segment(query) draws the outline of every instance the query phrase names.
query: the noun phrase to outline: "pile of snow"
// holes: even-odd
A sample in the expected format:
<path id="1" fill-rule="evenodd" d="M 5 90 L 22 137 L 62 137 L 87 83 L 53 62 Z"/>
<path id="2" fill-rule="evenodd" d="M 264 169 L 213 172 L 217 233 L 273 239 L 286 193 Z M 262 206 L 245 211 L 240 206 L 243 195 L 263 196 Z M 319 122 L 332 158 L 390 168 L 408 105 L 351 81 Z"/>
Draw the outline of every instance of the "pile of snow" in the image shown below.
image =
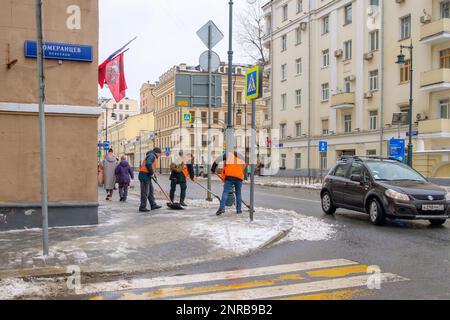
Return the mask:
<path id="1" fill-rule="evenodd" d="M 267 182 L 259 181 L 255 181 L 255 184 L 260 186 L 279 187 L 300 188 L 316 190 L 321 190 L 322 186 L 322 184 L 321 183 L 311 184 L 299 184 L 291 183 L 280 181 Z"/>
<path id="2" fill-rule="evenodd" d="M 0 300 L 12 300 L 21 298 L 26 297 L 34 297 L 34 298 L 47 296 L 49 292 L 49 288 L 44 285 L 40 285 L 33 282 L 27 282 L 22 279 L 12 278 L 8 278 L 6 279 L 0 279 Z"/>

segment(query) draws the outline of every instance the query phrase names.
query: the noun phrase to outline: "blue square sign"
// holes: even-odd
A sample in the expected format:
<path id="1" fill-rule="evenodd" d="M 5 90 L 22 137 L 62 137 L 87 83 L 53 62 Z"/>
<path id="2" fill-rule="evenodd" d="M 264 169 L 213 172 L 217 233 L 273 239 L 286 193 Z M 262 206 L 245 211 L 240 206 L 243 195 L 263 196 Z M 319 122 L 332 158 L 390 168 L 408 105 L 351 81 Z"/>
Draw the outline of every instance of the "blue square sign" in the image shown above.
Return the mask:
<path id="1" fill-rule="evenodd" d="M 319 152 L 323 153 L 327 153 L 328 151 L 328 142 L 326 141 L 319 141 Z"/>

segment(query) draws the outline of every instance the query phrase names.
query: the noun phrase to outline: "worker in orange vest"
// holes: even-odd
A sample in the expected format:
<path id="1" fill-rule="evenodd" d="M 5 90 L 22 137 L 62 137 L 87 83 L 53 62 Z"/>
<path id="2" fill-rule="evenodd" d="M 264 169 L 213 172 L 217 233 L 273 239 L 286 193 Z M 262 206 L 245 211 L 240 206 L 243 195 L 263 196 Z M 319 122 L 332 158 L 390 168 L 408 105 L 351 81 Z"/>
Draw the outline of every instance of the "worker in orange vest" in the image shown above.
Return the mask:
<path id="1" fill-rule="evenodd" d="M 146 157 L 143 161 L 141 165 L 139 174 L 139 178 L 141 189 L 141 202 L 139 210 L 141 212 L 151 212 L 147 207 L 147 201 L 149 202 L 152 210 L 156 210 L 162 208 L 155 201 L 153 184 L 152 183 L 152 179 L 157 177 L 155 175 L 157 168 L 157 160 L 161 157 L 161 153 L 162 153 L 160 148 L 154 148 L 154 150 L 147 153 Z"/>
<path id="2" fill-rule="evenodd" d="M 243 181 L 245 176 L 245 172 L 247 165 L 242 155 L 236 152 L 234 154 L 230 152 L 225 154 L 217 159 L 212 166 L 212 173 L 215 173 L 219 163 L 224 162 L 224 164 L 222 172 L 221 177 L 224 182 L 224 188 L 223 195 L 221 199 L 220 207 L 216 214 L 217 216 L 222 215 L 225 211 L 226 204 L 231 190 L 234 187 L 236 195 L 236 206 L 237 214 L 242 214 L 242 189 Z"/>
<path id="3" fill-rule="evenodd" d="M 171 169 L 171 173 L 170 178 L 171 182 L 170 197 L 171 201 L 174 202 L 176 189 L 176 185 L 180 185 L 181 192 L 180 195 L 180 205 L 185 207 L 187 206 L 185 202 L 186 197 L 187 185 L 187 180 L 188 176 L 192 181 L 195 181 L 195 177 L 193 163 L 193 157 L 189 154 L 184 157 L 182 152 L 179 153 L 180 157 L 183 161 L 180 163 L 172 163 L 170 167 Z"/>

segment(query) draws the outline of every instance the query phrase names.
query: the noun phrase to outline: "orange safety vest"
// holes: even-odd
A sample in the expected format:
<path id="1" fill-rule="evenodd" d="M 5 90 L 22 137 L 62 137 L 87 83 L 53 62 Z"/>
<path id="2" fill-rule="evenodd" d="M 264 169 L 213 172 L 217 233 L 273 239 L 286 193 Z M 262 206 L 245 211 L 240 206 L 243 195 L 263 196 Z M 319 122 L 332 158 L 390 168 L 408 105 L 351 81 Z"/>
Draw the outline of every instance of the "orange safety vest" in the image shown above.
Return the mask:
<path id="1" fill-rule="evenodd" d="M 187 178 L 189 176 L 189 172 L 187 164 L 183 162 L 183 168 L 182 172 L 185 177 Z"/>
<path id="2" fill-rule="evenodd" d="M 146 164 L 147 160 L 147 156 L 143 161 L 140 168 L 140 172 L 149 174 L 150 173 L 148 169 L 147 168 Z M 152 165 L 154 171 L 158 170 L 157 169 L 157 162 L 155 157 L 155 160 Z"/>
<path id="3" fill-rule="evenodd" d="M 225 181 L 227 177 L 232 177 L 240 179 L 240 180 L 244 180 L 245 174 L 245 169 L 247 165 L 244 160 L 243 160 L 239 158 L 233 154 L 228 154 L 227 159 L 224 164 L 223 170 L 222 171 L 221 178 Z M 228 163 L 232 156 L 232 160 L 233 159 L 231 163 Z"/>

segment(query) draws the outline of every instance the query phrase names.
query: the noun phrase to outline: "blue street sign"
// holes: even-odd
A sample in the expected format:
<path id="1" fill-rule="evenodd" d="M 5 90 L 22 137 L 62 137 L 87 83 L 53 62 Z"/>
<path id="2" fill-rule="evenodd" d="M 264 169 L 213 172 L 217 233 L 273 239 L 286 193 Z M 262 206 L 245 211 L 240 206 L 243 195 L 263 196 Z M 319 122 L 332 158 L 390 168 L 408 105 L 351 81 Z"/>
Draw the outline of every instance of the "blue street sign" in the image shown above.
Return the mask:
<path id="1" fill-rule="evenodd" d="M 104 141 L 103 143 L 103 147 L 105 151 L 108 151 L 110 148 L 110 142 L 108 141 Z"/>
<path id="2" fill-rule="evenodd" d="M 66 44 L 62 43 L 44 42 L 44 59 L 63 60 L 75 61 L 88 62 L 93 62 L 93 47 L 88 45 Z M 30 58 L 37 58 L 37 45 L 36 41 L 31 41 L 27 40 L 24 45 L 24 49 L 25 57 Z"/>
<path id="3" fill-rule="evenodd" d="M 319 141 L 319 152 L 323 153 L 327 153 L 328 151 L 328 142 L 326 141 Z"/>
<path id="4" fill-rule="evenodd" d="M 171 152 L 171 148 L 170 147 L 166 147 L 165 149 L 165 153 L 167 157 L 170 156 Z"/>
<path id="5" fill-rule="evenodd" d="M 414 136 L 418 136 L 419 134 L 419 132 L 417 131 L 413 131 L 412 134 L 413 138 Z M 409 132 L 408 133 L 407 131 L 406 136 L 409 137 Z"/>
<path id="6" fill-rule="evenodd" d="M 405 140 L 401 139 L 391 139 L 389 145 L 389 157 L 395 159 L 399 161 L 405 161 Z"/>

